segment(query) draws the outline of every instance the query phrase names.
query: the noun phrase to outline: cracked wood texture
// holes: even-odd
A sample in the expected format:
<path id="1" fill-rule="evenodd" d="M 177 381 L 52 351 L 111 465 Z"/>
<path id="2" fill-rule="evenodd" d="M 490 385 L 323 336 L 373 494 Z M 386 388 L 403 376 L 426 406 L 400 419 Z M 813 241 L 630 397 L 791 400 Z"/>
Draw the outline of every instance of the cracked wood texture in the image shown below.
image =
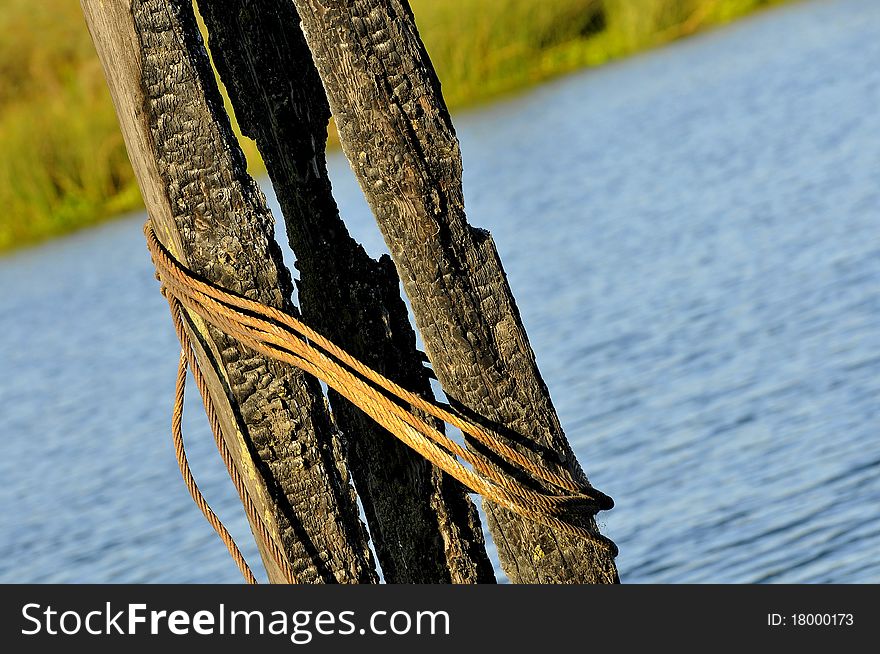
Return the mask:
<path id="1" fill-rule="evenodd" d="M 416 28 L 407 0 L 293 0 L 337 123 L 342 144 L 380 226 L 413 307 L 416 322 L 438 378 L 451 402 L 462 411 L 491 422 L 534 458 L 539 458 L 585 484 L 589 483 L 566 438 L 537 365 L 491 235 L 468 224 L 464 210 L 461 176 L 462 165 L 458 141 L 434 70 Z M 615 545 L 600 535 L 592 512 L 579 518 L 597 540 L 570 537 L 524 519 L 490 503 L 484 503 L 489 525 L 506 575 L 515 583 L 618 583 Z"/>
<path id="2" fill-rule="evenodd" d="M 81 0 L 85 17 L 104 67 L 132 163 L 157 232 L 168 248 L 198 274 L 222 287 L 268 305 L 291 311 L 291 280 L 273 236 L 273 221 L 261 192 L 246 172 L 244 157 L 233 136 L 189 0 Z M 191 315 L 187 325 L 195 343 L 201 367 L 209 376 L 210 394 L 218 408 L 229 448 L 268 527 L 283 549 L 299 583 L 343 583 L 376 582 L 376 571 L 343 459 L 342 448 L 317 381 L 294 368 L 256 355 Z M 284 581 L 284 576 L 260 543 L 270 581 Z"/>
<path id="3" fill-rule="evenodd" d="M 430 381 L 400 292 L 397 274 L 390 258 L 372 259 L 348 233 L 333 197 L 326 166 L 325 147 L 330 113 L 322 84 L 299 26 L 299 18 L 290 0 L 200 0 L 198 6 L 207 26 L 212 57 L 229 94 L 242 132 L 257 141 L 281 205 L 300 277 L 297 284 L 300 307 L 306 322 L 368 365 L 407 388 L 431 398 Z M 337 393 L 329 393 L 336 423 L 342 432 L 350 470 L 363 505 L 373 545 L 387 583 L 487 583 L 495 580 L 476 509 L 461 485 L 400 442 Z"/>

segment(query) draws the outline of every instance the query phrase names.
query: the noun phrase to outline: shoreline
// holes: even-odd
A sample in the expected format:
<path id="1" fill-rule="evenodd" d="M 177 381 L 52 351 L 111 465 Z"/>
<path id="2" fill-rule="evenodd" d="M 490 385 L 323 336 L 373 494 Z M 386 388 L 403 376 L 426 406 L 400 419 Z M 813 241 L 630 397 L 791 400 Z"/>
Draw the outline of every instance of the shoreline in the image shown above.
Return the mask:
<path id="1" fill-rule="evenodd" d="M 690 14 L 658 31 L 623 22 L 625 17 L 605 8 L 600 23 L 585 7 L 595 7 L 595 0 L 565 0 L 553 10 L 536 9 L 530 0 L 461 0 L 453 7 L 430 0 L 411 0 L 423 38 L 442 81 L 444 93 L 451 112 L 485 107 L 562 77 L 655 50 L 786 4 L 793 4 L 795 0 L 702 0 Z M 30 114 L 43 99 L 38 95 L 5 107 L 0 103 L 0 142 L 12 163 L 0 163 L 0 178 L 10 180 L 9 188 L 0 188 L 0 200 L 7 208 L 7 218 L 0 217 L 0 255 L 31 246 L 143 209 L 141 196 L 128 163 L 100 70 L 91 65 L 84 80 L 75 79 L 74 98 L 58 97 L 42 117 L 45 136 L 35 136 Z M 254 142 L 241 136 L 233 119 L 233 125 L 254 177 L 267 175 Z M 336 151 L 339 144 L 331 121 L 327 150 Z M 621 3 L 618 12 L 633 11 L 626 0 L 606 0 L 606 6 Z M 484 22 L 467 32 L 466 21 L 479 15 Z M 661 9 L 679 0 L 650 0 Z M 23 179 L 21 186 L 13 188 L 10 181 Z M 460 40 L 448 38 L 450 34 L 464 34 Z M 70 105 L 82 107 L 81 111 L 69 112 Z"/>

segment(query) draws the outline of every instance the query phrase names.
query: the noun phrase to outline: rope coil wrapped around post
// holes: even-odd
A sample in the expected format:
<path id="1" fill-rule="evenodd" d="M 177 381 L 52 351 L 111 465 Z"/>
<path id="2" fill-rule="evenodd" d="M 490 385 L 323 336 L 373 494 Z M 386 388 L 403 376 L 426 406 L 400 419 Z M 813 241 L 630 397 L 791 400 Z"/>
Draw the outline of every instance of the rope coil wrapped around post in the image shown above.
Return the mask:
<path id="1" fill-rule="evenodd" d="M 201 495 L 189 469 L 183 445 L 181 421 L 186 370 L 190 368 L 201 393 L 217 445 L 257 535 L 290 582 L 296 582 L 290 566 L 253 503 L 228 452 L 215 411 L 184 324 L 186 312 L 193 314 L 256 352 L 294 366 L 320 379 L 416 452 L 466 486 L 471 491 L 526 518 L 559 531 L 587 539 L 616 552 L 615 543 L 572 520 L 576 516 L 612 508 L 611 497 L 534 462 L 505 442 L 499 434 L 456 413 L 451 407 L 432 402 L 405 389 L 376 372 L 291 315 L 224 290 L 197 277 L 172 256 L 157 238 L 149 219 L 143 227 L 149 250 L 170 309 L 182 350 L 178 372 L 172 427 L 179 466 L 193 499 L 221 537 L 248 582 L 257 583 L 235 543 Z M 529 486 L 493 467 L 482 455 L 455 442 L 416 414 L 413 408 L 457 428 L 528 481 Z"/>

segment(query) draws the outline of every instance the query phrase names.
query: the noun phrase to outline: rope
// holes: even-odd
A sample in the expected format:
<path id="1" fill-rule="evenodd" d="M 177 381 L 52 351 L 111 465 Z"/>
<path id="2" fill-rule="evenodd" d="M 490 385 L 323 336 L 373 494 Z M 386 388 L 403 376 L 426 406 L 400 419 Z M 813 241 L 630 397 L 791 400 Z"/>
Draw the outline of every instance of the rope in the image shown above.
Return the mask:
<path id="1" fill-rule="evenodd" d="M 176 391 L 172 423 L 172 433 L 177 461 L 186 485 L 193 499 L 209 523 L 215 530 L 223 541 L 236 564 L 249 584 L 254 584 L 258 583 L 231 535 L 210 507 L 201 492 L 191 472 L 185 452 L 181 425 L 182 421 L 184 396 L 187 367 L 187 359 L 185 354 L 181 352 L 176 385 Z"/>
<path id="2" fill-rule="evenodd" d="M 276 564 L 291 582 L 295 579 L 283 551 L 279 548 L 252 501 L 227 450 L 217 416 L 183 322 L 182 311 L 188 311 L 258 353 L 296 367 L 320 379 L 413 450 L 484 498 L 528 519 L 567 534 L 593 541 L 617 553 L 613 542 L 570 519 L 585 510 L 596 511 L 613 507 L 611 497 L 534 462 L 506 443 L 497 433 L 460 415 L 447 405 L 441 406 L 407 390 L 379 374 L 289 314 L 229 292 L 199 279 L 181 264 L 160 244 L 149 219 L 144 228 L 147 243 L 172 314 L 183 352 L 178 376 L 174 420 L 175 444 L 179 439 L 178 461 L 193 498 L 226 545 L 248 582 L 256 583 L 231 538 L 207 506 L 188 470 L 179 432 L 179 425 L 186 368 L 190 368 L 199 387 L 218 448 L 251 522 Z M 458 444 L 419 416 L 416 410 L 453 425 L 538 487 L 549 484 L 550 492 L 536 490 L 491 466 L 483 456 Z"/>
<path id="3" fill-rule="evenodd" d="M 249 584 L 258 583 L 231 536 L 208 505 L 195 482 L 190 471 L 183 444 L 181 427 L 186 374 L 187 368 L 191 370 L 202 398 L 217 448 L 238 493 L 251 524 L 257 531 L 257 537 L 264 546 L 289 583 L 295 583 L 295 576 L 282 551 L 271 534 L 249 493 L 222 436 L 222 429 L 214 406 L 209 394 L 207 382 L 199 366 L 183 323 L 182 308 L 176 298 L 168 297 L 176 333 L 182 346 L 181 359 L 178 371 L 172 426 L 177 461 L 191 495 L 208 521 L 215 529 Z"/>

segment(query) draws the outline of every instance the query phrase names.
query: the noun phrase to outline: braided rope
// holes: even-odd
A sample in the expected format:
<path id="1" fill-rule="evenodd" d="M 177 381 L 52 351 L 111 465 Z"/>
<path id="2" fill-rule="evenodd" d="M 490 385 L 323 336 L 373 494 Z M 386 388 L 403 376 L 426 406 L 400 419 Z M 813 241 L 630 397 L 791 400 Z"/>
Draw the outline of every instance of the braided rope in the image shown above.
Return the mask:
<path id="1" fill-rule="evenodd" d="M 164 293 L 169 302 L 183 352 L 178 380 L 181 412 L 184 377 L 187 365 L 194 373 L 221 454 L 253 525 L 273 558 L 291 582 L 294 578 L 286 559 L 256 509 L 225 446 L 220 425 L 183 322 L 182 311 L 187 310 L 256 352 L 294 366 L 325 382 L 413 450 L 483 497 L 528 519 L 564 533 L 587 539 L 616 552 L 614 542 L 568 519 L 580 509 L 599 510 L 613 507 L 611 498 L 533 461 L 503 441 L 497 433 L 403 388 L 379 374 L 289 314 L 220 289 L 197 278 L 161 245 L 148 219 L 144 229 L 147 242 Z M 550 485 L 552 492 L 535 490 L 490 465 L 482 455 L 460 445 L 418 416 L 413 408 L 452 425 L 516 469 L 538 487 Z M 237 549 L 226 531 L 214 522 L 190 475 L 183 474 L 192 495 L 235 559 Z M 182 472 L 186 465 L 182 444 L 177 456 Z M 254 576 L 242 570 L 249 582 Z M 179 420 L 175 401 L 175 422 Z"/>
<path id="2" fill-rule="evenodd" d="M 216 445 L 232 482 L 238 493 L 251 524 L 257 531 L 257 538 L 264 544 L 273 560 L 282 572 L 289 584 L 295 583 L 295 576 L 283 552 L 271 534 L 248 491 L 223 438 L 221 425 L 208 391 L 208 384 L 199 366 L 183 323 L 182 308 L 176 298 L 168 297 L 176 333 L 182 346 L 181 361 L 178 372 L 172 427 L 178 464 L 183 473 L 185 482 L 196 503 L 222 540 L 249 584 L 257 584 L 255 577 L 240 553 L 232 537 L 210 509 L 191 475 L 182 442 L 181 425 L 186 374 L 187 368 L 191 370 L 198 389 L 202 397 L 208 419 Z M 214 515 L 215 522 L 209 515 Z M 206 513 L 206 508 L 211 514 Z"/>
<path id="3" fill-rule="evenodd" d="M 176 390 L 172 422 L 172 433 L 177 461 L 186 485 L 194 501 L 209 523 L 216 531 L 226 546 L 237 566 L 248 583 L 253 584 L 258 583 L 231 535 L 210 507 L 201 492 L 192 474 L 185 452 L 182 431 L 182 421 L 187 364 L 187 359 L 185 353 L 181 352 L 176 384 Z"/>

